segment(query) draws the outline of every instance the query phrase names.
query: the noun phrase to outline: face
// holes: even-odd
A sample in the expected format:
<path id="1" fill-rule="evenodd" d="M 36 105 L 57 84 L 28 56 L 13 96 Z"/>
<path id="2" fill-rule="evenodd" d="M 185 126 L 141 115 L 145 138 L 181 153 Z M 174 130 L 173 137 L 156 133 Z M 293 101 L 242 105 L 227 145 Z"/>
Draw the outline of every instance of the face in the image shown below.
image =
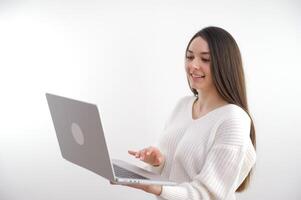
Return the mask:
<path id="1" fill-rule="evenodd" d="M 210 69 L 210 58 L 209 49 L 208 45 L 206 41 L 200 37 L 196 37 L 191 43 L 186 53 L 185 67 L 190 86 L 195 89 L 199 92 L 207 90 L 212 88 L 213 86 L 214 88 Z"/>

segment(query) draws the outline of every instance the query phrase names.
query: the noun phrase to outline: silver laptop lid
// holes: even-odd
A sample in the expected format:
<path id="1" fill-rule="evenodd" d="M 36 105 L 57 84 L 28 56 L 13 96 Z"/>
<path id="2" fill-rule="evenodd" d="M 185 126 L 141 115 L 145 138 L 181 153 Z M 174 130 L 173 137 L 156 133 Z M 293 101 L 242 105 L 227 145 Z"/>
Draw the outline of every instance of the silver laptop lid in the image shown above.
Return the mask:
<path id="1" fill-rule="evenodd" d="M 45 93 L 52 118 L 62 155 L 65 159 L 73 163 L 90 170 L 110 180 L 114 180 L 114 174 L 106 143 L 102 126 L 98 110 L 96 105 L 75 100 L 51 94 Z"/>

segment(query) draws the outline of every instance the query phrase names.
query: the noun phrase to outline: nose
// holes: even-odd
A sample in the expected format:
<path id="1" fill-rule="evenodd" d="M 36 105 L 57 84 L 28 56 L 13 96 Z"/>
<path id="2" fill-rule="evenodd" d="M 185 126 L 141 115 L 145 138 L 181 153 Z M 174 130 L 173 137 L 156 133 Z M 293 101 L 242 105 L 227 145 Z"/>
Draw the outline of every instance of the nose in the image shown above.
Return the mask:
<path id="1" fill-rule="evenodd" d="M 189 63 L 188 66 L 189 68 L 200 69 L 201 64 L 196 60 L 198 59 L 195 59 Z"/>

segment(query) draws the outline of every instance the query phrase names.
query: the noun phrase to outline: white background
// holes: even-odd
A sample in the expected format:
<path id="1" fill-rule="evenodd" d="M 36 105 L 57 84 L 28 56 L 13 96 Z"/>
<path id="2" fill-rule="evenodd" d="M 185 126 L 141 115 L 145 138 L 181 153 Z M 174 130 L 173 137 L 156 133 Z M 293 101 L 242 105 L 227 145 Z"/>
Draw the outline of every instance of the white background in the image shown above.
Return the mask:
<path id="1" fill-rule="evenodd" d="M 287 199 L 294 200 L 301 199 L 301 173 L 300 116 L 301 108 L 300 63 L 301 5 L 300 1 L 215 1 L 150 1 L 93 1 L 51 0 L 47 1 L 0 1 L 0 189 L 0 200 L 101 199 L 155 199 L 152 195 L 125 187 L 111 185 L 104 179 L 90 172 L 65 161 L 61 156 L 44 93 L 48 92 L 96 103 L 99 108 L 112 156 L 133 162 L 137 162 L 126 154 L 128 149 L 139 149 L 156 141 L 170 112 L 179 98 L 190 93 L 184 73 L 184 51 L 189 40 L 195 32 L 206 26 L 212 25 L 224 28 L 234 36 L 242 52 L 246 77 L 250 108 L 257 130 L 258 150 L 258 159 L 250 189 L 245 193 L 238 195 L 238 199 L 247 200 Z"/>

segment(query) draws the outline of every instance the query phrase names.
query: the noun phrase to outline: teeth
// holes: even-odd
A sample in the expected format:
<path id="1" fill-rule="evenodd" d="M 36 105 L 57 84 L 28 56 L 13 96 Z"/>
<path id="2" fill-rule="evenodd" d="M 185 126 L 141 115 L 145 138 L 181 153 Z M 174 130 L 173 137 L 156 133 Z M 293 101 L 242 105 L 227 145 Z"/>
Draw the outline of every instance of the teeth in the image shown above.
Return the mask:
<path id="1" fill-rule="evenodd" d="M 205 75 L 196 75 L 192 74 L 192 77 L 201 78 L 205 77 Z"/>

